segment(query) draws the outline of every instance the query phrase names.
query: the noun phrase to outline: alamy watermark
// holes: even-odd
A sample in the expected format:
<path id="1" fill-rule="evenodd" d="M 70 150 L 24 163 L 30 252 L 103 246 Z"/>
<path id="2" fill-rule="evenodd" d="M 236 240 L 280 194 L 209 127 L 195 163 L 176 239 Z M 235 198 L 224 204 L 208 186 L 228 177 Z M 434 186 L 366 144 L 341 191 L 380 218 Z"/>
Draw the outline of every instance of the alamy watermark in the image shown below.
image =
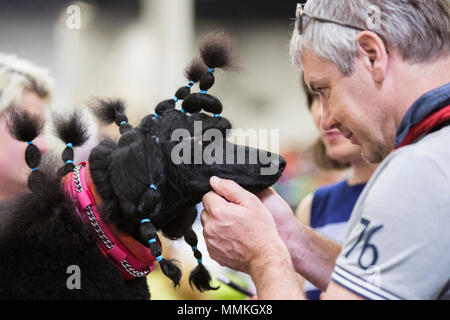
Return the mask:
<path id="1" fill-rule="evenodd" d="M 77 265 L 71 265 L 67 267 L 66 272 L 66 273 L 70 275 L 67 279 L 66 281 L 66 285 L 69 290 L 73 290 L 75 289 L 80 290 L 81 288 L 81 270 L 79 266 Z"/>
<path id="2" fill-rule="evenodd" d="M 69 15 L 66 20 L 66 27 L 70 30 L 80 30 L 81 28 L 81 9 L 79 5 L 73 4 L 69 6 L 68 6 L 66 10 L 66 14 Z"/>
<path id="3" fill-rule="evenodd" d="M 373 30 L 376 31 L 381 30 L 381 12 L 380 7 L 379 7 L 375 5 L 370 5 L 367 10 L 367 18 L 366 23 L 369 30 Z"/>
<path id="4" fill-rule="evenodd" d="M 279 167 L 279 130 L 275 129 L 250 129 L 246 130 L 240 129 L 226 130 L 226 136 L 230 136 L 231 139 L 225 140 L 223 132 L 215 128 L 206 129 L 203 133 L 201 121 L 194 121 L 194 135 L 192 136 L 188 129 L 177 129 L 172 132 L 171 140 L 179 142 L 172 148 L 171 157 L 172 162 L 177 165 L 184 164 L 204 164 L 208 165 L 217 164 L 241 164 L 260 165 L 260 175 L 274 175 L 278 173 Z M 248 140 L 251 147 L 244 146 Z M 270 147 L 271 152 L 266 151 Z"/>

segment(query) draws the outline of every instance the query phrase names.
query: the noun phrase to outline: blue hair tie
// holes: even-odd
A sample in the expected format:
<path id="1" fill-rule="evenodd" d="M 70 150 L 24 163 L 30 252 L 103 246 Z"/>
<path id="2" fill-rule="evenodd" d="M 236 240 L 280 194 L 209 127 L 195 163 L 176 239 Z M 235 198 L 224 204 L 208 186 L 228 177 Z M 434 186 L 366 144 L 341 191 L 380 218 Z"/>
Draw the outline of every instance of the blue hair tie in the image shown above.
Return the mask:
<path id="1" fill-rule="evenodd" d="M 182 108 L 181 107 L 180 111 L 185 114 L 186 114 L 186 111 Z"/>
<path id="2" fill-rule="evenodd" d="M 160 118 L 160 116 L 155 112 L 153 115 L 157 118 Z"/>
<path id="3" fill-rule="evenodd" d="M 211 74 L 214 74 L 214 70 L 216 70 L 214 68 L 210 68 L 209 71 Z"/>
<path id="4" fill-rule="evenodd" d="M 178 96 L 177 98 L 176 96 L 172 98 L 175 102 L 175 103 L 179 101 Z"/>
<path id="5" fill-rule="evenodd" d="M 198 247 L 197 246 L 193 246 L 191 247 L 193 251 L 198 250 Z"/>
<path id="6" fill-rule="evenodd" d="M 38 170 L 38 167 L 36 167 L 31 170 L 34 171 Z"/>
<path id="7" fill-rule="evenodd" d="M 197 260 L 199 264 L 202 264 L 202 259 L 201 258 Z"/>
<path id="8" fill-rule="evenodd" d="M 156 260 L 159 262 L 163 259 L 162 255 L 161 255 L 157 257 L 156 256 Z"/>
<path id="9" fill-rule="evenodd" d="M 153 238 L 149 240 L 148 241 L 149 244 L 154 243 L 157 241 L 156 238 Z"/>
<path id="10" fill-rule="evenodd" d="M 147 218 L 148 219 L 143 219 L 141 220 L 141 224 L 146 223 L 151 223 L 151 220 Z"/>
<path id="11" fill-rule="evenodd" d="M 119 126 L 121 126 L 125 124 L 127 124 L 127 122 L 126 121 L 122 121 Z"/>
<path id="12" fill-rule="evenodd" d="M 153 184 L 151 184 L 149 188 L 156 190 L 154 191 L 158 190 L 157 186 L 156 186 Z"/>
<path id="13" fill-rule="evenodd" d="M 187 87 L 191 88 L 195 83 L 194 81 L 190 81 L 187 86 Z"/>
<path id="14" fill-rule="evenodd" d="M 206 94 L 207 92 L 207 90 L 200 90 L 201 95 L 202 94 Z"/>
<path id="15" fill-rule="evenodd" d="M 69 143 L 66 144 L 67 147 L 72 148 L 73 148 L 73 144 L 69 142 Z"/>
<path id="16" fill-rule="evenodd" d="M 214 117 L 218 118 L 222 116 L 219 114 L 214 114 Z"/>
<path id="17" fill-rule="evenodd" d="M 30 141 L 26 143 L 28 143 L 28 145 L 32 145 L 33 143 L 34 142 Z"/>
<path id="18" fill-rule="evenodd" d="M 66 164 L 69 163 L 73 164 L 73 160 L 68 160 L 65 162 Z"/>

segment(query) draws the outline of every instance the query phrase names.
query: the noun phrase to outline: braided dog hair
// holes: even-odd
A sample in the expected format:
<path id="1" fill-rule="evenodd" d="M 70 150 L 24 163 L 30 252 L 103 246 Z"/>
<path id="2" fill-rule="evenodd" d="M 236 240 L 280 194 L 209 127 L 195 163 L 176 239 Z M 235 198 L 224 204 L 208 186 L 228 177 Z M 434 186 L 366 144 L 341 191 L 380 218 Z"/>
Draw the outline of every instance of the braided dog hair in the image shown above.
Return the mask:
<path id="1" fill-rule="evenodd" d="M 30 113 L 18 106 L 14 106 L 7 109 L 8 119 L 7 125 L 10 133 L 16 140 L 24 142 L 28 144 L 25 150 L 25 162 L 32 171 L 28 177 L 27 183 L 30 190 L 32 192 L 38 191 L 44 181 L 45 177 L 39 168 L 42 157 L 40 150 L 33 142 L 42 132 L 44 124 L 43 120 L 38 116 Z"/>

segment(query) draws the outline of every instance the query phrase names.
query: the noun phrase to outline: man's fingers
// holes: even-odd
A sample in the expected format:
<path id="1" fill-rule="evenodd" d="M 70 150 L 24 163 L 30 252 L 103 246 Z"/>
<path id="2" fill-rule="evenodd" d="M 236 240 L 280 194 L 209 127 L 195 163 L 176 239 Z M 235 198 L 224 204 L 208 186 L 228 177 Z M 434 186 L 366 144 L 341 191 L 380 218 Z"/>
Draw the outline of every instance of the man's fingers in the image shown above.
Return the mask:
<path id="1" fill-rule="evenodd" d="M 207 218 L 208 213 L 207 212 L 206 210 L 202 210 L 201 214 L 200 216 L 202 225 L 205 226 Z"/>
<path id="2" fill-rule="evenodd" d="M 248 203 L 252 198 L 253 200 L 254 195 L 246 190 L 240 186 L 235 182 L 231 180 L 221 179 L 217 177 L 213 176 L 210 180 L 211 187 L 213 188 L 215 192 L 230 202 L 237 204 L 244 204 Z"/>
<path id="3" fill-rule="evenodd" d="M 221 197 L 221 196 L 216 193 L 211 191 L 212 192 L 209 192 L 203 196 L 202 201 L 204 208 L 207 212 L 207 213 L 211 213 L 216 212 L 227 205 L 227 201 Z"/>

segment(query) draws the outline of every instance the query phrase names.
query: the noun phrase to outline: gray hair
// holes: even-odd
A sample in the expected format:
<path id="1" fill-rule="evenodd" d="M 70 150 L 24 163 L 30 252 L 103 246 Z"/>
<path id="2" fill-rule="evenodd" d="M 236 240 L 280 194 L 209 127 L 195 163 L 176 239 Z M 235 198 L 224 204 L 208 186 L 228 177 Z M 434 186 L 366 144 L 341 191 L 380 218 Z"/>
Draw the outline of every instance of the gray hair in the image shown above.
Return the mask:
<path id="1" fill-rule="evenodd" d="M 53 89 L 53 80 L 49 75 L 47 70 L 32 63 L 26 60 L 18 58 L 16 55 L 0 53 L 0 114 L 7 108 L 12 105 L 20 102 L 24 91 L 28 90 L 35 93 L 47 103 L 51 100 Z"/>
<path id="2" fill-rule="evenodd" d="M 347 23 L 375 32 L 383 39 L 387 48 L 398 49 L 404 60 L 413 63 L 421 63 L 432 62 L 450 54 L 450 0 L 347 0 L 343 1 L 329 0 L 309 0 L 303 10 L 310 15 Z M 299 35 L 297 23 L 290 42 L 290 50 L 293 63 L 302 69 L 302 53 L 305 49 L 309 50 L 321 59 L 333 62 L 344 75 L 350 75 L 353 71 L 353 59 L 357 56 L 356 39 L 360 31 L 330 23 L 324 23 L 304 17 L 304 33 Z M 379 15 L 379 24 L 373 22 L 374 7 Z"/>

